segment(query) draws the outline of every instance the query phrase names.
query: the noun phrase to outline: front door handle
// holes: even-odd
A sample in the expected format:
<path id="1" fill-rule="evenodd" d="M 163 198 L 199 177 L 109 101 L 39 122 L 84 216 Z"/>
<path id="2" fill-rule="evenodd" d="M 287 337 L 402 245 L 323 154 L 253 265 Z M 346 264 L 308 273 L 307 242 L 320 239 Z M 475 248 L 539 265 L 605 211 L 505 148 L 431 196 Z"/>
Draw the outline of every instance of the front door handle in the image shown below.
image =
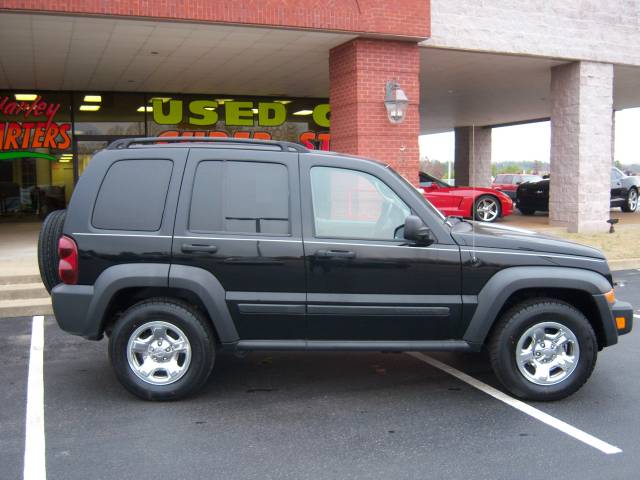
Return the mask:
<path id="1" fill-rule="evenodd" d="M 212 254 L 217 252 L 218 247 L 214 245 L 198 244 L 182 244 L 181 249 L 182 253 L 208 253 Z"/>
<path id="2" fill-rule="evenodd" d="M 356 253 L 352 251 L 340 250 L 317 250 L 314 255 L 318 258 L 342 258 L 351 259 L 356 257 Z"/>

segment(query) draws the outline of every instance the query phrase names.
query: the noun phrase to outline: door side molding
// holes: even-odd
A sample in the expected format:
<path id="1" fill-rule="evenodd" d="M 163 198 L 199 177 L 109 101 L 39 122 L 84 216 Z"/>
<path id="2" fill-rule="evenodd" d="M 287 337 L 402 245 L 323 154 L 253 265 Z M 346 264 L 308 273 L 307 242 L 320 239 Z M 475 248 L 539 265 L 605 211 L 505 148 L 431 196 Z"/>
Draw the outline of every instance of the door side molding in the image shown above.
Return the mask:
<path id="1" fill-rule="evenodd" d="M 235 349 L 244 351 L 261 350 L 283 350 L 292 351 L 299 350 L 322 351 L 390 351 L 395 352 L 418 351 L 428 352 L 449 351 L 456 351 L 467 352 L 478 351 L 477 347 L 462 340 L 438 340 L 416 341 L 406 340 L 384 341 L 359 340 L 354 341 L 346 340 L 241 340 L 234 344 Z"/>

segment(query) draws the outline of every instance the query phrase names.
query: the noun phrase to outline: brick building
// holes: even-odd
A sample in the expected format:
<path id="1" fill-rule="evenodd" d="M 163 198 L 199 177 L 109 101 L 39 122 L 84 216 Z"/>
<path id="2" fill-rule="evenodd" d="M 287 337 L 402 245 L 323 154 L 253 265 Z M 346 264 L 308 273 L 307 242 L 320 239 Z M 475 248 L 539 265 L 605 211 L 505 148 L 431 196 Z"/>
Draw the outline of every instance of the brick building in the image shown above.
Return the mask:
<path id="1" fill-rule="evenodd" d="M 640 105 L 640 8 L 636 1 L 588 2 L 573 0 L 558 3 L 533 0 L 523 2 L 424 0 L 383 1 L 379 0 L 237 0 L 233 2 L 183 1 L 0 0 L 0 125 L 2 129 L 0 172 L 0 215 L 63 207 L 93 152 L 117 137 L 149 135 L 208 135 L 283 139 L 387 161 L 413 182 L 418 170 L 418 134 L 456 129 L 456 181 L 484 185 L 490 182 L 491 126 L 552 118 L 550 220 L 575 231 L 601 230 L 607 227 L 613 110 Z M 388 81 L 396 81 L 410 101 L 403 123 L 390 123 L 384 104 L 385 90 Z"/>

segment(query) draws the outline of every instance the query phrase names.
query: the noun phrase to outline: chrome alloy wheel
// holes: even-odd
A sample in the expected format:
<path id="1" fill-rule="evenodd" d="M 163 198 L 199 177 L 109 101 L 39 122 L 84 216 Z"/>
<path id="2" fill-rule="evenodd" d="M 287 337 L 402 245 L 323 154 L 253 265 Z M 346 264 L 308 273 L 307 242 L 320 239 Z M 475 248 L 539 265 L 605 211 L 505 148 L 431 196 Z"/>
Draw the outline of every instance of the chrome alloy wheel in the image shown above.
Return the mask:
<path id="1" fill-rule="evenodd" d="M 496 219 L 498 215 L 499 211 L 499 207 L 497 201 L 493 199 L 489 198 L 484 198 L 476 204 L 476 214 L 479 219 L 484 222 L 490 222 Z"/>
<path id="2" fill-rule="evenodd" d="M 578 364 L 580 353 L 578 341 L 574 333 L 565 326 L 555 322 L 541 322 L 526 330 L 517 343 L 515 354 L 515 359 L 519 370 L 526 379 L 535 384 L 544 386 L 557 384 L 567 379 L 574 371 Z"/>
<path id="3" fill-rule="evenodd" d="M 191 359 L 191 346 L 184 332 L 172 324 L 161 321 L 151 321 L 140 326 L 131 334 L 127 346 L 127 357 L 129 366 L 136 376 L 145 382 L 154 385 L 167 385 L 175 382 L 184 376 L 188 369 Z"/>
<path id="4" fill-rule="evenodd" d="M 637 209 L 638 203 L 638 191 L 633 188 L 629 191 L 628 195 L 627 204 L 629 211 L 633 212 Z"/>

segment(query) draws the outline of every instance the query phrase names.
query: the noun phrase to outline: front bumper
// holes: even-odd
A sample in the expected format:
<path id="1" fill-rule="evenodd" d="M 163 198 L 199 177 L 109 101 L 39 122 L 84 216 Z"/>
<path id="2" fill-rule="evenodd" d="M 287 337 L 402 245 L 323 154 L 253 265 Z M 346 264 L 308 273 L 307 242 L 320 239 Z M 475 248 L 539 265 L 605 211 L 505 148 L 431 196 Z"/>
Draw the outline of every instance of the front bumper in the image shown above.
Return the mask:
<path id="1" fill-rule="evenodd" d="M 500 199 L 501 203 L 501 215 L 504 217 L 512 214 L 513 213 L 514 203 L 508 198 L 502 198 Z"/>
<path id="2" fill-rule="evenodd" d="M 611 309 L 613 319 L 618 335 L 623 335 L 628 333 L 632 330 L 633 324 L 633 306 L 629 303 L 616 300 Z"/>
<path id="3" fill-rule="evenodd" d="M 600 315 L 602 329 L 599 336 L 599 344 L 600 348 L 606 347 L 616 344 L 619 336 L 629 333 L 632 329 L 633 323 L 633 308 L 630 303 L 617 300 L 611 305 L 607 300 L 605 294 L 597 294 L 593 296 Z M 621 320 L 616 320 L 621 318 L 624 318 L 624 326 Z"/>

